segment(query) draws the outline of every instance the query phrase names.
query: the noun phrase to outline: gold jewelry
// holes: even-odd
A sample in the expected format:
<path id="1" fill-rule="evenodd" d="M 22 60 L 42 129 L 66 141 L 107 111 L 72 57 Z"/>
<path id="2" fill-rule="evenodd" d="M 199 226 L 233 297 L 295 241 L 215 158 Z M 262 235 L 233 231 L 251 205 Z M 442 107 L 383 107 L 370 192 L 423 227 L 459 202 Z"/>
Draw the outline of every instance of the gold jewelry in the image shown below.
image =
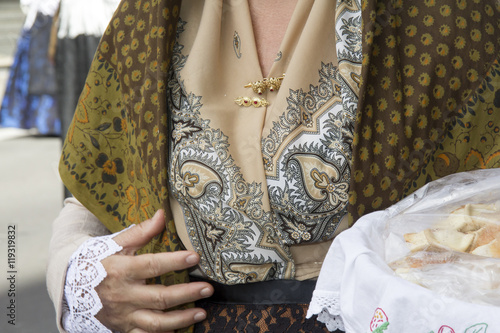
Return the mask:
<path id="1" fill-rule="evenodd" d="M 284 73 L 282 77 L 278 77 L 264 78 L 263 80 L 252 82 L 254 83 L 249 83 L 243 87 L 247 88 L 252 88 L 254 92 L 260 95 L 265 91 L 268 89 L 272 92 L 276 91 L 280 88 L 282 80 L 283 80 L 285 75 Z"/>
<path id="2" fill-rule="evenodd" d="M 269 105 L 269 103 L 266 99 L 262 98 L 254 97 L 256 98 L 244 97 L 240 97 L 234 100 L 237 105 L 248 107 L 252 106 L 257 108 L 258 107 L 265 107 Z"/>

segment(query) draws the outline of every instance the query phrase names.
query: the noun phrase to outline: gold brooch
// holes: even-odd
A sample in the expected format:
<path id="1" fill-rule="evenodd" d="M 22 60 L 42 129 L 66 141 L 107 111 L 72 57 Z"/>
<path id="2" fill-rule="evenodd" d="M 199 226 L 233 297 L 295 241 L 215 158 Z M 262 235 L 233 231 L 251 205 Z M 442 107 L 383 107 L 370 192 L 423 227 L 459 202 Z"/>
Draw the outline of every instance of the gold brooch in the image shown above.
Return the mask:
<path id="1" fill-rule="evenodd" d="M 272 92 L 279 90 L 280 87 L 283 79 L 284 79 L 285 74 L 284 73 L 282 77 L 272 78 L 264 78 L 263 80 L 252 82 L 254 83 L 249 83 L 243 87 L 247 88 L 252 88 L 254 92 L 260 95 L 265 91 L 268 89 Z"/>
<path id="2" fill-rule="evenodd" d="M 235 98 L 235 103 L 241 106 L 249 107 L 252 106 L 257 108 L 258 107 L 265 107 L 269 105 L 269 103 L 266 99 L 262 98 L 255 97 L 255 98 L 244 97 L 240 97 L 236 99 Z"/>

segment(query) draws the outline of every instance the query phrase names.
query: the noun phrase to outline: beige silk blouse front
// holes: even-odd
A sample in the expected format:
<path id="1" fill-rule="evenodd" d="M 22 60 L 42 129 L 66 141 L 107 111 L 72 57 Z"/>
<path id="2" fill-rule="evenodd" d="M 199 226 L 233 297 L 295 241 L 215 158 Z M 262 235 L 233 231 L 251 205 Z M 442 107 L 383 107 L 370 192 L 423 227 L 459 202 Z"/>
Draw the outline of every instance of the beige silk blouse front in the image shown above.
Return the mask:
<path id="1" fill-rule="evenodd" d="M 169 175 L 172 211 L 179 236 L 186 247 L 197 251 L 201 255 L 200 269 L 197 274 L 225 284 L 233 284 L 276 279 L 305 279 L 317 276 L 324 256 L 346 213 L 348 185 L 350 177 L 350 141 L 354 113 L 340 93 L 354 83 L 342 79 L 336 55 L 336 2 L 329 0 L 301 0 L 297 3 L 274 63 L 266 80 L 262 75 L 247 1 L 235 0 L 183 1 L 169 82 L 168 104 L 171 115 L 170 162 Z M 249 83 L 261 83 L 254 91 Z"/>

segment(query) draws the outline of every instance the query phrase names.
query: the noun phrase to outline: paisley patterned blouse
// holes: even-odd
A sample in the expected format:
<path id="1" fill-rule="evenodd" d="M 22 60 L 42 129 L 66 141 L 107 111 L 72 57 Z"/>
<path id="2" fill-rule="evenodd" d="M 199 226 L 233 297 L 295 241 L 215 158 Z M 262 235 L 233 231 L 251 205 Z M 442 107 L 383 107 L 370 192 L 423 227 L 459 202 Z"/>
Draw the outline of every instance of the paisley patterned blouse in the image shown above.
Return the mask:
<path id="1" fill-rule="evenodd" d="M 248 3 L 240 0 L 183 1 L 168 82 L 168 107 L 171 113 L 170 162 L 169 166 L 170 200 L 177 231 L 184 245 L 199 252 L 201 275 L 224 284 L 233 284 L 274 279 L 307 278 L 318 274 L 322 259 L 346 212 L 350 176 L 351 146 L 356 109 L 361 57 L 361 26 L 360 9 L 354 0 L 337 6 L 334 0 L 298 1 L 268 78 L 264 79 L 259 64 Z"/>

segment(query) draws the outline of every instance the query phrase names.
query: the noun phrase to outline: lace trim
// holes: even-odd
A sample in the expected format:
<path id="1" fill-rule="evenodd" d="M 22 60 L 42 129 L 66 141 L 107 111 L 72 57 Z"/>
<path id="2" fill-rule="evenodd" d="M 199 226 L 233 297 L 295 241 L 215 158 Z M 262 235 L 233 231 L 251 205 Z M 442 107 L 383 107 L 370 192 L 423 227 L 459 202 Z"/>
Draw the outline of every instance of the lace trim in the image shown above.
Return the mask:
<path id="1" fill-rule="evenodd" d="M 309 318 L 313 315 L 318 315 L 317 320 L 324 323 L 329 331 L 341 330 L 345 331 L 344 324 L 340 314 L 340 296 L 338 293 L 328 292 L 322 292 L 314 291 L 307 315 L 307 318 Z"/>
<path id="2" fill-rule="evenodd" d="M 64 328 L 67 332 L 74 333 L 78 332 L 87 333 L 103 332 L 108 333 L 112 332 L 98 321 L 95 316 L 102 308 L 102 304 L 98 295 L 95 289 L 107 275 L 106 271 L 101 263 L 102 260 L 123 249 L 112 238 L 120 233 L 115 234 L 91 238 L 82 244 L 72 256 L 69 262 L 66 277 L 66 281 L 64 290 L 63 309 L 63 318 L 62 323 Z"/>

